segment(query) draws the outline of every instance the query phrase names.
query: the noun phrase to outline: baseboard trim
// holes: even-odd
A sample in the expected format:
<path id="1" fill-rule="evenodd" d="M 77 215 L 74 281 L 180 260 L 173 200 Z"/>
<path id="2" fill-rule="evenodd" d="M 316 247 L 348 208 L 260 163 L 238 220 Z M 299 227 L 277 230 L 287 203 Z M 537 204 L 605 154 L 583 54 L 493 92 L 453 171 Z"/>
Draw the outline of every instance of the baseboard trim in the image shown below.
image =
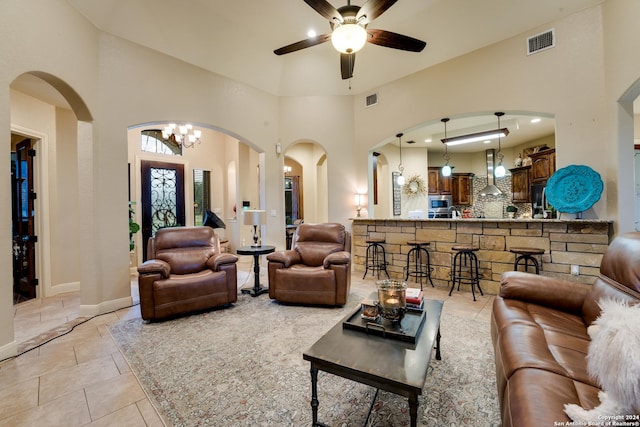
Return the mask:
<path id="1" fill-rule="evenodd" d="M 0 360 L 3 360 L 7 358 L 13 357 L 17 355 L 17 343 L 15 340 L 11 342 L 0 347 Z"/>
<path id="2" fill-rule="evenodd" d="M 52 296 L 64 293 L 78 291 L 80 290 L 80 283 L 79 281 L 77 282 L 70 282 L 56 285 L 51 287 L 51 295 L 46 295 L 48 296 Z"/>
<path id="3" fill-rule="evenodd" d="M 130 306 L 134 303 L 131 296 L 114 300 L 106 301 L 96 305 L 80 305 L 79 310 L 79 315 L 82 317 L 90 317 L 95 316 Z"/>

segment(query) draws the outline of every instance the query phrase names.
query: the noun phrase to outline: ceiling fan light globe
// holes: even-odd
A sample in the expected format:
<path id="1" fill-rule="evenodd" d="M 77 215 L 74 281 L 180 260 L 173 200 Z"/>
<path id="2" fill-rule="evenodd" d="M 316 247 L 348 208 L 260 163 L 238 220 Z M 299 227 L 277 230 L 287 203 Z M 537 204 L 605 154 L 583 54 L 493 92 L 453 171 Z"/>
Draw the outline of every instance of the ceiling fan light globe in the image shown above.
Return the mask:
<path id="1" fill-rule="evenodd" d="M 360 50 L 366 43 L 368 35 L 365 29 L 361 25 L 355 24 L 343 24 L 334 29 L 331 36 L 332 43 L 335 49 L 342 53 L 354 53 Z"/>

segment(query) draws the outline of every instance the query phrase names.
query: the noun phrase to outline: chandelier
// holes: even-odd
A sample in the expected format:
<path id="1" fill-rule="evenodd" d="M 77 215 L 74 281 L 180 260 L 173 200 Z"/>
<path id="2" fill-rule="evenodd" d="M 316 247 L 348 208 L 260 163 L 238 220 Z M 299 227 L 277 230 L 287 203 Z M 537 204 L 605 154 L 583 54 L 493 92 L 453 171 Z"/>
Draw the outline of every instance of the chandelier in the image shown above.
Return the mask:
<path id="1" fill-rule="evenodd" d="M 164 127 L 162 134 L 163 138 L 174 142 L 184 148 L 192 148 L 196 143 L 200 144 L 201 142 L 202 131 L 194 129 L 191 124 L 183 124 L 179 125 L 172 123 Z"/>

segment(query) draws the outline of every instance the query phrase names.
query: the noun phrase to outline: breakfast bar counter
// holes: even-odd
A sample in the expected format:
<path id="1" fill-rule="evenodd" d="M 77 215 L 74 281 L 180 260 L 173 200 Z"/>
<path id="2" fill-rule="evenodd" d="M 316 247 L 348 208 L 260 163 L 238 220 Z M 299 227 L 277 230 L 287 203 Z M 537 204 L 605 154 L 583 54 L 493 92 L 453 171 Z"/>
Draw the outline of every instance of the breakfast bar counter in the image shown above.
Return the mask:
<path id="1" fill-rule="evenodd" d="M 481 287 L 485 293 L 498 294 L 500 277 L 503 272 L 512 270 L 515 255 L 508 250 L 512 247 L 532 247 L 544 249 L 540 274 L 590 284 L 594 282 L 599 273 L 600 261 L 613 235 L 613 222 L 609 220 L 589 219 L 499 219 L 475 218 L 453 219 L 408 219 L 404 218 L 382 219 L 352 218 L 352 233 L 353 237 L 352 262 L 354 270 L 363 273 L 367 238 L 384 238 L 387 263 L 387 270 L 391 278 L 402 278 L 408 251 L 412 248 L 406 242 L 413 240 L 422 240 L 430 243 L 429 249 L 433 284 L 440 287 L 448 287 L 453 256 L 452 245 L 472 244 L 478 247 L 477 255 L 480 265 Z"/>

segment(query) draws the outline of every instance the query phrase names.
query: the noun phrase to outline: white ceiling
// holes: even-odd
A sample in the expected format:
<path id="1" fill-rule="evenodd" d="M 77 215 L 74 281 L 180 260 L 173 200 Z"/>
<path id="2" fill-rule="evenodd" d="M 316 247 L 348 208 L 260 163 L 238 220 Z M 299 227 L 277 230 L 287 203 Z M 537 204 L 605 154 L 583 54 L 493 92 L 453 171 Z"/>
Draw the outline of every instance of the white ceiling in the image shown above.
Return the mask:
<path id="1" fill-rule="evenodd" d="M 359 94 L 439 63 L 541 26 L 580 10 L 599 4 L 604 0 L 402 0 L 397 2 L 368 26 L 373 29 L 383 29 L 427 41 L 427 47 L 419 54 L 367 44 L 356 56 L 354 76 L 350 83 L 341 79 L 339 68 L 339 55 L 329 42 L 282 56 L 276 56 L 272 50 L 307 38 L 306 32 L 312 28 L 319 34 L 329 33 L 329 22 L 301 0 L 66 0 L 79 12 L 104 31 L 274 94 L 287 96 L 341 94 Z M 346 4 L 347 0 L 329 0 L 336 9 Z M 353 0 L 352 4 L 361 6 L 366 0 Z"/>

